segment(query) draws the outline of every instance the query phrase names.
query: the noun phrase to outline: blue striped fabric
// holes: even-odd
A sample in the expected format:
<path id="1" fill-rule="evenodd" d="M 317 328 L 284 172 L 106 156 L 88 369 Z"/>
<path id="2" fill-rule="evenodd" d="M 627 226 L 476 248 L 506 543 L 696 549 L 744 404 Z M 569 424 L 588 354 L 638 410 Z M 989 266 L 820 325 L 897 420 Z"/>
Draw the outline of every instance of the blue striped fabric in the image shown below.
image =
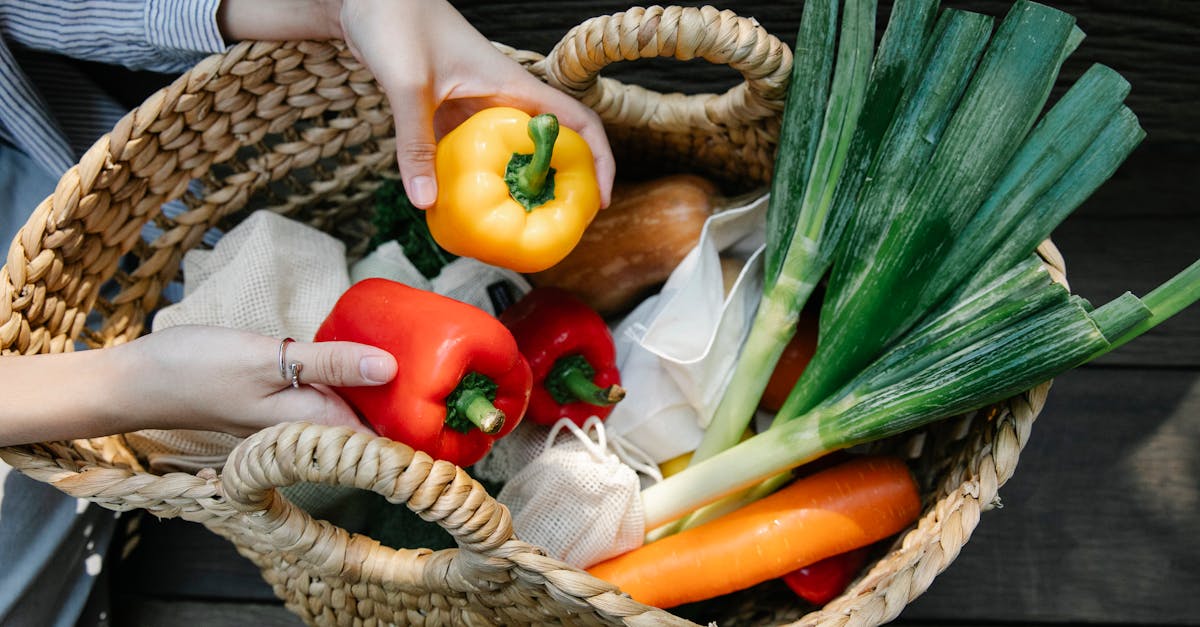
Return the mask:
<path id="1" fill-rule="evenodd" d="M 22 70 L 11 51 L 0 39 L 0 131 L 3 137 L 32 158 L 50 173 L 62 172 L 74 162 L 65 134 L 51 117 L 46 103 Z"/>
<path id="2" fill-rule="evenodd" d="M 207 54 L 224 50 L 225 44 L 217 26 L 216 15 L 220 0 L 44 0 L 19 2 L 0 0 L 0 29 L 7 40 L 31 48 L 88 60 L 123 65 L 130 68 L 174 73 L 182 71 L 197 60 L 197 53 Z"/>
<path id="3" fill-rule="evenodd" d="M 15 47 L 12 52 L 25 74 L 35 86 L 41 86 L 40 95 L 51 117 L 64 132 L 73 162 L 89 148 L 96 139 L 110 130 L 128 110 L 91 81 L 80 67 L 58 55 Z M 52 86 L 70 86 L 69 89 L 53 89 Z"/>
<path id="4" fill-rule="evenodd" d="M 0 136 L 31 157 L 50 173 L 56 176 L 71 166 L 85 149 L 113 124 L 112 104 L 80 77 L 78 71 L 48 55 L 30 54 L 30 50 L 166 73 L 182 72 L 207 54 L 223 51 L 226 47 L 217 25 L 216 14 L 220 0 L 50 0 L 24 1 L 0 0 Z"/>

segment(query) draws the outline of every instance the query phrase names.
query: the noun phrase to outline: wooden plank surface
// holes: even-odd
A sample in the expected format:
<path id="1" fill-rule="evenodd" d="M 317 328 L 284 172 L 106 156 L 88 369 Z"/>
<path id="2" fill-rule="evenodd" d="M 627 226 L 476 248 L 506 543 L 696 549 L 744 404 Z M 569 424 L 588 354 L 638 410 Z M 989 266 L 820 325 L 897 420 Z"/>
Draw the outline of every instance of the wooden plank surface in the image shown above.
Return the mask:
<path id="1" fill-rule="evenodd" d="M 1194 369 L 1157 369 L 1122 367 L 1087 367 L 1058 378 L 1012 479 L 1000 492 L 1003 508 L 985 513 L 976 532 L 958 558 L 902 616 L 910 620 L 1000 621 L 1028 623 L 1059 622 L 1121 624 L 1196 624 L 1200 617 L 1200 547 L 1195 535 L 1200 526 L 1200 374 Z"/>
<path id="2" fill-rule="evenodd" d="M 204 627 L 303 627 L 304 623 L 295 615 L 278 603 L 185 600 L 169 599 L 148 599 L 142 602 L 128 607 L 125 612 L 114 616 L 117 621 L 112 624 L 142 627 L 178 627 L 182 625 L 194 625 Z"/>
<path id="3" fill-rule="evenodd" d="M 1124 74 L 1135 88 L 1128 101 L 1152 137 L 1159 141 L 1200 140 L 1200 116 L 1194 115 L 1195 102 L 1200 101 L 1200 84 L 1192 60 L 1200 55 L 1200 3 L 1193 0 L 1144 0 L 1136 3 L 1113 0 L 1042 0 L 1046 4 L 1073 14 L 1089 37 L 1064 66 L 1064 76 L 1070 80 L 1093 63 L 1104 63 Z M 592 16 L 616 13 L 632 7 L 659 4 L 682 6 L 710 5 L 756 19 L 768 31 L 791 45 L 795 38 L 803 1 L 729 0 L 722 2 L 686 1 L 642 4 L 618 0 L 560 0 L 550 3 L 527 0 L 497 2 L 486 0 L 457 0 L 453 3 L 486 36 L 515 47 L 545 54 L 573 27 Z M 683 62 L 673 61 L 655 62 L 641 61 L 610 66 L 603 74 L 662 91 L 703 92 L 724 90 L 736 80 L 736 74 L 727 68 L 714 68 L 701 61 Z M 1012 0 L 947 0 L 942 6 L 982 12 L 1002 17 Z M 880 0 L 881 21 L 890 9 L 891 1 Z"/>

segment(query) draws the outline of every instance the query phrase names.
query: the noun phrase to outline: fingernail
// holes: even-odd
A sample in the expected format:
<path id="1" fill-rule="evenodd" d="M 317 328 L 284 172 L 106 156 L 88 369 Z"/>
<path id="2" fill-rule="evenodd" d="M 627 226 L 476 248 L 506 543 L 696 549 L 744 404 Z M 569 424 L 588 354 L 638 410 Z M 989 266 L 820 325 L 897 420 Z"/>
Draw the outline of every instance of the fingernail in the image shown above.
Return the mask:
<path id="1" fill-rule="evenodd" d="M 427 207 L 433 204 L 436 199 L 436 182 L 431 176 L 417 176 L 410 180 L 409 184 L 410 200 L 413 204 L 419 207 Z"/>
<path id="2" fill-rule="evenodd" d="M 396 371 L 395 361 L 389 357 L 377 356 L 369 356 L 361 359 L 360 364 L 360 373 L 367 382 L 378 384 L 386 383 L 392 379 Z"/>

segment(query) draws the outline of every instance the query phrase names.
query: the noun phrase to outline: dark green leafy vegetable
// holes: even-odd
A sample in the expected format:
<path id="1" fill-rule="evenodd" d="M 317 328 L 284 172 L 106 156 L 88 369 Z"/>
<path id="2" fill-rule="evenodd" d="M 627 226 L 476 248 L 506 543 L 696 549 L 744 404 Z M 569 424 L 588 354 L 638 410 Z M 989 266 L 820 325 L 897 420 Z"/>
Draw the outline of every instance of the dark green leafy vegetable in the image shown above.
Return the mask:
<path id="1" fill-rule="evenodd" d="M 422 212 L 410 203 L 400 182 L 388 180 L 375 192 L 375 210 L 371 218 L 375 231 L 371 241 L 371 247 L 375 248 L 386 242 L 394 240 L 399 244 L 405 255 L 426 278 L 436 277 L 444 267 L 457 258 L 440 247 L 430 233 Z"/>

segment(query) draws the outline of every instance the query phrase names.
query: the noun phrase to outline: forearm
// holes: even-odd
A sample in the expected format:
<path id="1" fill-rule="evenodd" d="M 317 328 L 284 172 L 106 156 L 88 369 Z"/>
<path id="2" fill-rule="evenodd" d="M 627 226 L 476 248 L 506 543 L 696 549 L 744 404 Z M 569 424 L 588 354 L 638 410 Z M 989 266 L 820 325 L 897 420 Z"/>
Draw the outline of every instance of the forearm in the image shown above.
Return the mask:
<path id="1" fill-rule="evenodd" d="M 42 0 L 36 3 L 0 0 L 0 32 L 6 38 L 28 47 L 82 59 L 166 72 L 180 71 L 189 67 L 204 55 L 222 51 L 226 44 L 242 40 L 285 40 L 341 38 L 340 20 L 341 0 L 191 0 L 166 2 L 162 0 L 110 0 L 100 3 L 72 0 Z"/>
<path id="2" fill-rule="evenodd" d="M 119 348 L 48 355 L 0 357 L 0 445 L 9 445 L 107 435 L 129 431 L 140 427 L 130 408 L 131 399 L 126 397 L 132 375 L 124 362 L 125 358 Z"/>
<path id="3" fill-rule="evenodd" d="M 275 41 L 339 39 L 343 38 L 340 23 L 342 0 L 222 0 L 217 15 L 218 24 L 221 32 L 227 41 L 256 40 Z"/>

